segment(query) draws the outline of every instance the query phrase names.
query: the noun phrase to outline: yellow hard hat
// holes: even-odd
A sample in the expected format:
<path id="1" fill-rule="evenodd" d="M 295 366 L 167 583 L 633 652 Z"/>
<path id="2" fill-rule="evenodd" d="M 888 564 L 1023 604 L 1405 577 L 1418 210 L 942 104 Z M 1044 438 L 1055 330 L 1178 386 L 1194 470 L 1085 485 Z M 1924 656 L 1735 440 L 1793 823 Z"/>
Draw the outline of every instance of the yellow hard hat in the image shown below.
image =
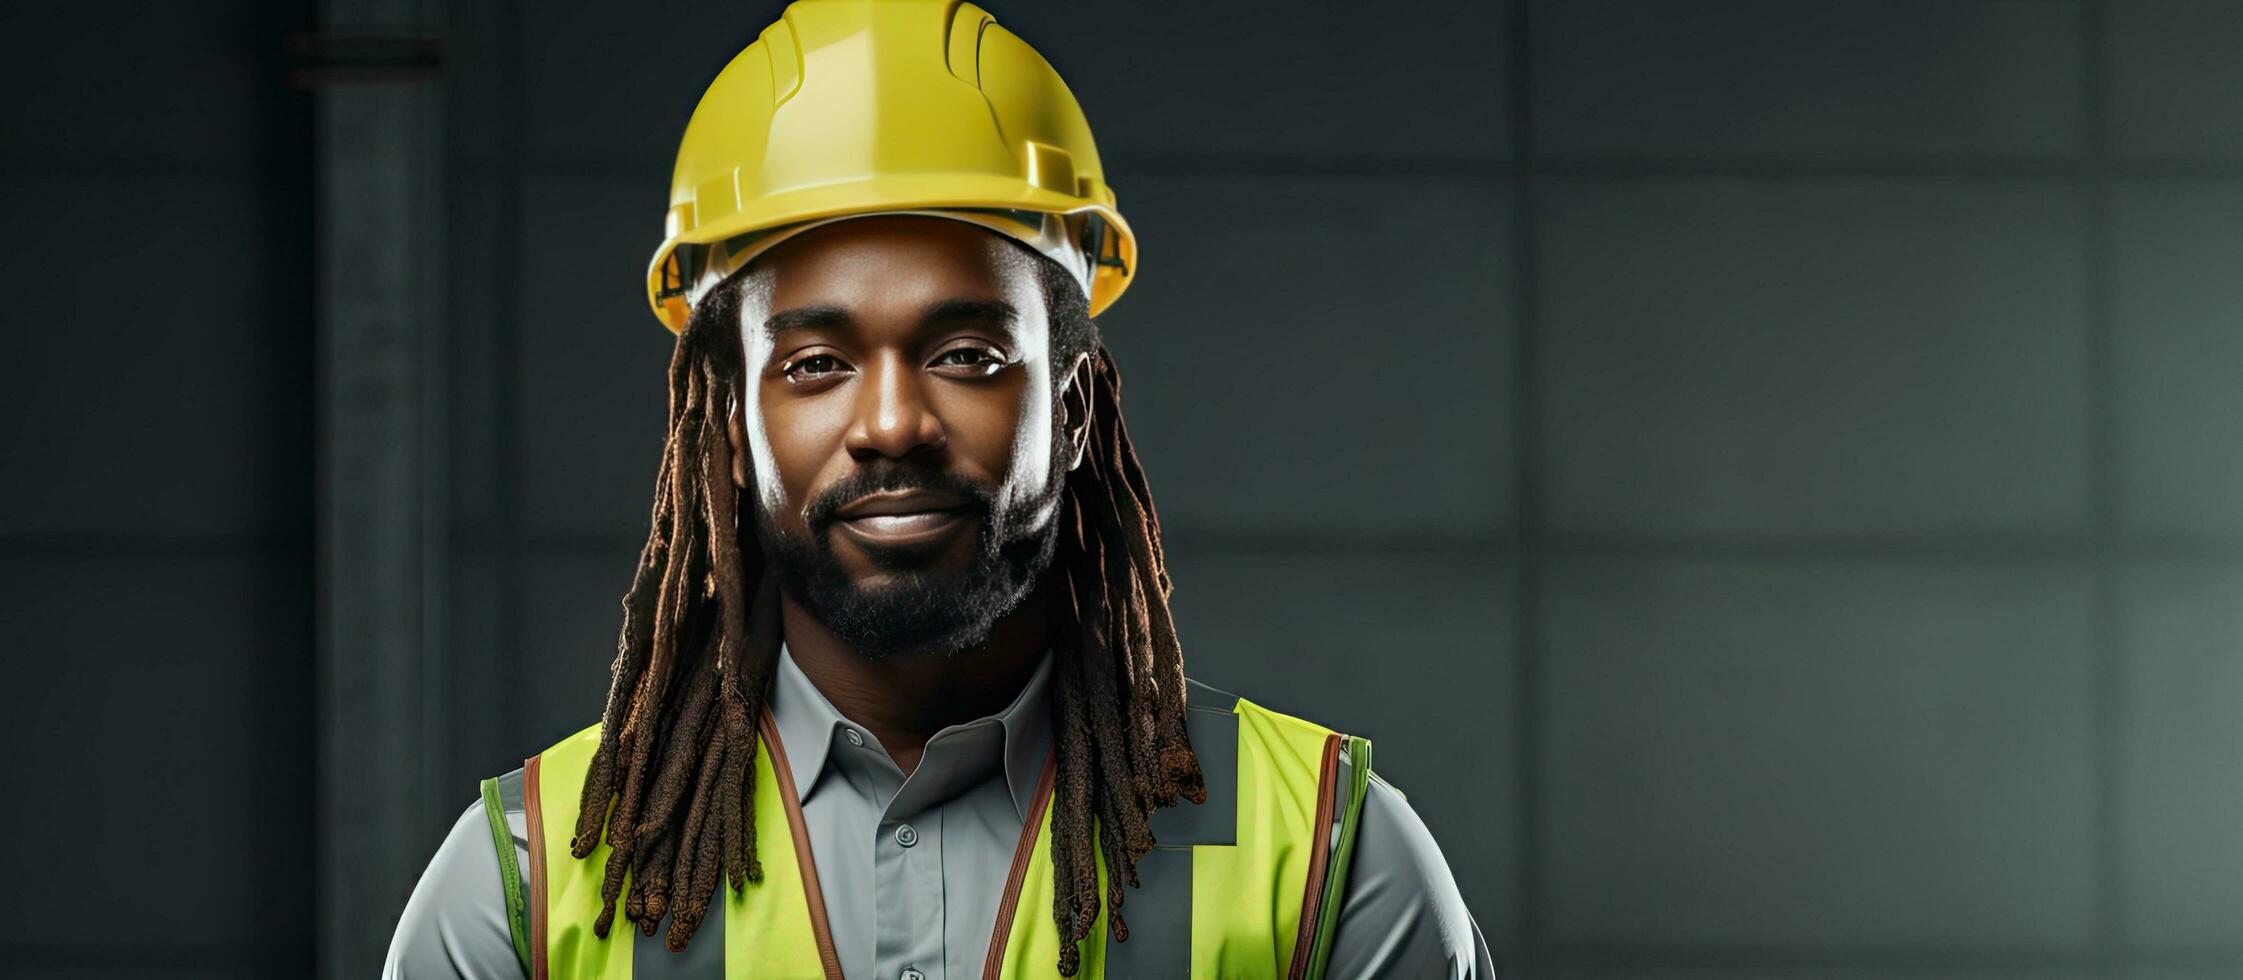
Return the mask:
<path id="1" fill-rule="evenodd" d="M 700 290 L 791 231 L 846 216 L 909 211 L 955 217 L 1005 232 L 1050 255 L 1071 250 L 1094 316 L 1124 292 L 1136 265 L 1135 238 L 1117 210 L 1083 112 L 1062 79 L 1039 54 L 978 6 L 956 0 L 798 0 L 719 73 L 699 102 L 680 141 L 662 242 L 649 265 L 648 296 L 657 317 L 673 332 L 682 330 Z"/>

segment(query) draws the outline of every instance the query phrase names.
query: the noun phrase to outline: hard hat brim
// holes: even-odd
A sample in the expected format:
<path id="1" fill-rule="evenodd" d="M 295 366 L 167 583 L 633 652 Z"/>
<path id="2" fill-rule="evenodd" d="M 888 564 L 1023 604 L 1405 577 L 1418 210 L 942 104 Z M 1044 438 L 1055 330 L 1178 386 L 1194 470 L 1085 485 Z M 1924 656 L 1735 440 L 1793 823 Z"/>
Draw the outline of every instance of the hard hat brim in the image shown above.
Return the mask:
<path id="1" fill-rule="evenodd" d="M 648 266 L 647 297 L 654 314 L 673 333 L 682 331 L 691 314 L 671 264 L 680 244 L 711 244 L 736 236 L 807 222 L 840 217 L 924 209 L 961 208 L 1015 209 L 1067 215 L 1096 214 L 1108 224 L 1115 236 L 1119 263 L 1099 266 L 1088 298 L 1091 315 L 1096 316 L 1119 297 L 1133 277 L 1137 263 L 1135 236 L 1102 186 L 1091 188 L 1094 198 L 1061 193 L 1022 180 L 986 174 L 913 174 L 879 176 L 807 187 L 752 201 L 750 207 L 719 215 L 699 214 L 682 216 L 672 209 L 670 234 L 658 248 Z"/>

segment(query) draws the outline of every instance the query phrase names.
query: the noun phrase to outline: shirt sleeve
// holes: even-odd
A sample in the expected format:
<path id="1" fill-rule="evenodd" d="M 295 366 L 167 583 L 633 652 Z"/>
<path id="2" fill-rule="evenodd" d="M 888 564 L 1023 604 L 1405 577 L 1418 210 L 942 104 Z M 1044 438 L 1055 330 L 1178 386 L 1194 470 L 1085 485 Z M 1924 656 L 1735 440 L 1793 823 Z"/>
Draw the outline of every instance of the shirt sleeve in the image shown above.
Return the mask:
<path id="1" fill-rule="evenodd" d="M 388 980 L 523 980 L 524 972 L 513 945 L 500 869 L 486 812 L 480 800 L 465 811 L 450 830 L 414 888 L 392 938 L 381 977 Z"/>
<path id="2" fill-rule="evenodd" d="M 1370 782 L 1347 879 L 1326 976 L 1336 978 L 1448 978 L 1452 980 L 1494 980 L 1491 950 L 1463 902 L 1451 871 L 1429 830 L 1399 792 L 1376 778 Z"/>

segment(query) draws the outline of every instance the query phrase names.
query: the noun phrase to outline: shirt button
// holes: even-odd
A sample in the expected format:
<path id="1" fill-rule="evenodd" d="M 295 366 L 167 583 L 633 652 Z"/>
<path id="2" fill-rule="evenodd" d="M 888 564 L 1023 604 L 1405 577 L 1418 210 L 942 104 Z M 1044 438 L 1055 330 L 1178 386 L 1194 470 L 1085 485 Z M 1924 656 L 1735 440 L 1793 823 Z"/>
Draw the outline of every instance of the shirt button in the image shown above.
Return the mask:
<path id="1" fill-rule="evenodd" d="M 844 737 L 854 746 L 862 746 L 864 743 L 863 736 L 856 730 L 852 728 L 844 728 Z"/>
<path id="2" fill-rule="evenodd" d="M 920 971 L 914 968 L 907 968 L 901 975 L 901 980 L 925 980 L 925 975 Z"/>
<path id="3" fill-rule="evenodd" d="M 916 844 L 918 836 L 914 828 L 909 825 L 902 825 L 896 830 L 895 839 L 900 845 L 907 848 Z M 907 972 L 906 976 L 910 977 L 911 973 Z"/>

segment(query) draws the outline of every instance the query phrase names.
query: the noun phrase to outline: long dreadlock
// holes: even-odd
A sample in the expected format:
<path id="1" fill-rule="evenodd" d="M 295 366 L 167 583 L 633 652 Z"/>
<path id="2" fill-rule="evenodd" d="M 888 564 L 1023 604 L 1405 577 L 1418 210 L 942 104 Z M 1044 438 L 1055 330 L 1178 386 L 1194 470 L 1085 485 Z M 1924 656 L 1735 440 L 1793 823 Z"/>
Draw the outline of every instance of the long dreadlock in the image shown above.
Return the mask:
<path id="1" fill-rule="evenodd" d="M 604 837 L 610 846 L 595 933 L 608 936 L 620 897 L 625 916 L 649 937 L 668 913 L 667 948 L 684 950 L 711 906 L 720 874 L 735 892 L 761 877 L 752 802 L 756 733 L 779 648 L 778 587 L 754 534 L 739 534 L 743 496 L 731 479 L 735 460 L 726 435 L 727 413 L 745 396 L 737 334 L 740 282 L 737 278 L 710 292 L 679 336 L 669 367 L 669 421 L 648 536 L 627 596 L 600 739 L 585 779 L 572 854 L 585 859 Z M 1183 665 L 1168 600 L 1172 591 L 1155 508 L 1120 412 L 1120 377 L 1073 279 L 1054 262 L 1033 255 L 1050 314 L 1054 365 L 1072 364 L 1077 353 L 1091 354 L 1091 431 L 1081 467 L 1067 473 L 1054 564 L 1067 593 L 1053 598 L 1068 615 L 1053 617 L 1055 785 L 1050 811 L 1055 890 L 1052 917 L 1063 933 L 1058 971 L 1071 978 L 1079 969 L 1078 941 L 1087 938 L 1101 910 L 1099 864 L 1109 871 L 1103 902 L 1113 940 L 1126 941 L 1122 886 L 1137 884 L 1136 861 L 1154 846 L 1149 816 L 1180 798 L 1205 802 L 1203 779 L 1186 735 Z"/>

